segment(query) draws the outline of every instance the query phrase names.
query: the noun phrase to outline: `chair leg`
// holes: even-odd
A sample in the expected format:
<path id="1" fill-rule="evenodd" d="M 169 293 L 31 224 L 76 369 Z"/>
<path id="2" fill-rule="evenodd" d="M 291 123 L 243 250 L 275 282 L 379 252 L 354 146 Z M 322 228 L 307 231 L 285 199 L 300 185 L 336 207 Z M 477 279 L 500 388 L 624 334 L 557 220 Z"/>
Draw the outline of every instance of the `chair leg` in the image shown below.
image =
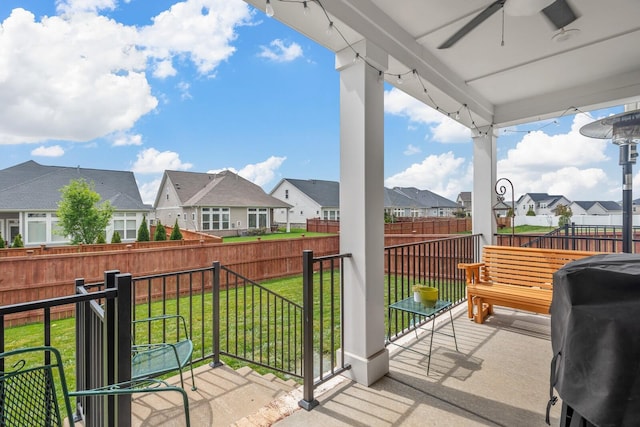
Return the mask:
<path id="1" fill-rule="evenodd" d="M 473 298 L 468 292 L 467 294 L 468 312 L 468 318 L 471 319 L 474 317 L 473 312 Z"/>
<path id="2" fill-rule="evenodd" d="M 190 358 L 189 364 L 191 373 L 192 381 L 192 386 L 191 390 L 193 391 L 197 390 L 197 387 L 195 383 L 195 379 L 193 369 L 192 362 Z"/>

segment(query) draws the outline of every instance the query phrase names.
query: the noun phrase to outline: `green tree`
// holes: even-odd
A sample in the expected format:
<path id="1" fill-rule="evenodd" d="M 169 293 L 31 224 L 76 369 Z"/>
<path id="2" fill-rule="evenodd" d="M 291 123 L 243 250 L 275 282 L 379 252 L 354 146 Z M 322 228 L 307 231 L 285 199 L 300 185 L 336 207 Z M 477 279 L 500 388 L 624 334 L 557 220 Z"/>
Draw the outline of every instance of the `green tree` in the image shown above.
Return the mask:
<path id="1" fill-rule="evenodd" d="M 559 227 L 563 227 L 570 223 L 572 215 L 573 215 L 572 211 L 570 207 L 562 204 L 559 204 L 553 211 L 556 216 L 559 216 L 558 225 Z"/>
<path id="2" fill-rule="evenodd" d="M 106 243 L 106 239 L 105 234 L 104 232 L 100 232 L 98 236 L 95 243 L 98 244 L 104 244 Z"/>
<path id="3" fill-rule="evenodd" d="M 170 236 L 170 240 L 182 240 L 183 238 L 181 231 L 179 227 L 177 217 L 172 231 Z"/>
<path id="4" fill-rule="evenodd" d="M 112 236 L 111 243 L 121 243 L 121 237 L 118 231 L 114 231 L 113 235 Z"/>
<path id="5" fill-rule="evenodd" d="M 95 185 L 82 179 L 73 180 L 61 189 L 61 199 L 58 205 L 57 214 L 59 218 L 59 226 L 63 235 L 70 237 L 72 244 L 91 244 L 95 242 L 99 234 L 105 230 L 111 219 L 114 209 L 108 201 L 100 203 L 101 197 L 95 190 Z"/>
<path id="6" fill-rule="evenodd" d="M 145 241 L 149 241 L 150 239 L 149 227 L 148 227 L 146 219 L 146 216 L 143 216 L 143 219 L 138 230 L 137 237 L 137 241 L 140 242 Z"/>
<path id="7" fill-rule="evenodd" d="M 17 234 L 15 237 L 11 246 L 13 248 L 23 248 L 24 246 L 23 240 L 22 239 L 21 234 Z"/>
<path id="8" fill-rule="evenodd" d="M 526 214 L 526 216 L 536 216 L 536 215 L 532 208 L 530 207 Z"/>
<path id="9" fill-rule="evenodd" d="M 0 234 L 0 249 L 3 248 L 5 248 L 5 244 L 4 237 L 3 239 L 1 232 Z"/>
<path id="10" fill-rule="evenodd" d="M 166 230 L 165 228 L 160 221 L 159 219 L 157 224 L 154 236 L 154 240 L 157 241 L 163 241 L 167 240 Z"/>

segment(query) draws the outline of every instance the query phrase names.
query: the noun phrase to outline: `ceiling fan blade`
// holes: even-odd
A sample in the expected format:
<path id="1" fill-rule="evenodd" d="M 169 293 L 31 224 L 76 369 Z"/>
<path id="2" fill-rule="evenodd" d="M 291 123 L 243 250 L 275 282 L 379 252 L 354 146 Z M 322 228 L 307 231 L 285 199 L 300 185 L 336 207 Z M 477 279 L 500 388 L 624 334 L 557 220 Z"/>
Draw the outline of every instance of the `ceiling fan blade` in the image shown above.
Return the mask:
<path id="1" fill-rule="evenodd" d="M 555 0 L 554 2 L 542 10 L 543 13 L 555 27 L 557 30 L 565 27 L 577 19 L 579 16 L 573 9 L 567 0 Z"/>
<path id="2" fill-rule="evenodd" d="M 450 47 L 487 19 L 504 6 L 506 0 L 497 0 L 482 11 L 452 36 L 437 48 L 439 49 L 445 49 Z"/>

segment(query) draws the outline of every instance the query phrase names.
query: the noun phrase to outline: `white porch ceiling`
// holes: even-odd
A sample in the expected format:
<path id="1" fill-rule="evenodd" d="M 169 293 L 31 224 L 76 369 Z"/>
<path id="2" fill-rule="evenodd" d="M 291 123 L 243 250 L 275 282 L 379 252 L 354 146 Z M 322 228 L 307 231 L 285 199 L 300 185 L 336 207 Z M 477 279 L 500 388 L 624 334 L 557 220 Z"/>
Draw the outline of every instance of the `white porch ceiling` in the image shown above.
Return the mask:
<path id="1" fill-rule="evenodd" d="M 503 11 L 495 13 L 450 48 L 438 49 L 441 44 L 481 11 L 491 4 L 493 0 L 337 0 L 306 1 L 310 9 L 308 16 L 304 16 L 302 2 L 271 0 L 275 13 L 274 17 L 334 52 L 338 52 L 365 39 L 389 53 L 389 67 L 385 78 L 391 84 L 430 105 L 452 113 L 467 105 L 471 113 L 461 111 L 460 122 L 470 127 L 472 121 L 479 127 L 490 125 L 500 127 L 558 116 L 571 109 L 589 110 L 639 101 L 640 97 L 640 0 L 566 0 L 580 16 L 565 29 L 580 29 L 577 35 L 561 43 L 551 39 L 558 32 L 540 11 L 527 16 L 514 16 L 504 12 L 504 46 L 500 45 L 502 37 Z M 431 99 L 425 94 L 422 84 L 416 78 L 397 86 L 395 75 L 413 70 L 417 71 Z M 327 36 L 328 20 L 319 2 L 347 41 L 343 40 L 337 32 Z M 260 9 L 265 10 L 265 0 L 244 0 Z M 523 0 L 505 0 L 514 4 Z"/>

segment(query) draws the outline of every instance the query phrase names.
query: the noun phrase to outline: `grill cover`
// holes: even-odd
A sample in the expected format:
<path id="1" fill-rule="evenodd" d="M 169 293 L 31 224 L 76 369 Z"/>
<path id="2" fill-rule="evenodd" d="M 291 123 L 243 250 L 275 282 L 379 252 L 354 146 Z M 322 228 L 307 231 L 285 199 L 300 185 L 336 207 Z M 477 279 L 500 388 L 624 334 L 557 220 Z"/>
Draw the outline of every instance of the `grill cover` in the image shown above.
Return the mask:
<path id="1" fill-rule="evenodd" d="M 593 256 L 569 263 L 554 273 L 553 288 L 553 301 L 551 307 L 551 337 L 553 354 L 557 356 L 556 370 L 552 374 L 552 382 L 563 402 L 590 422 L 599 427 L 612 426 L 640 426 L 640 256 L 631 254 L 608 254 Z"/>

